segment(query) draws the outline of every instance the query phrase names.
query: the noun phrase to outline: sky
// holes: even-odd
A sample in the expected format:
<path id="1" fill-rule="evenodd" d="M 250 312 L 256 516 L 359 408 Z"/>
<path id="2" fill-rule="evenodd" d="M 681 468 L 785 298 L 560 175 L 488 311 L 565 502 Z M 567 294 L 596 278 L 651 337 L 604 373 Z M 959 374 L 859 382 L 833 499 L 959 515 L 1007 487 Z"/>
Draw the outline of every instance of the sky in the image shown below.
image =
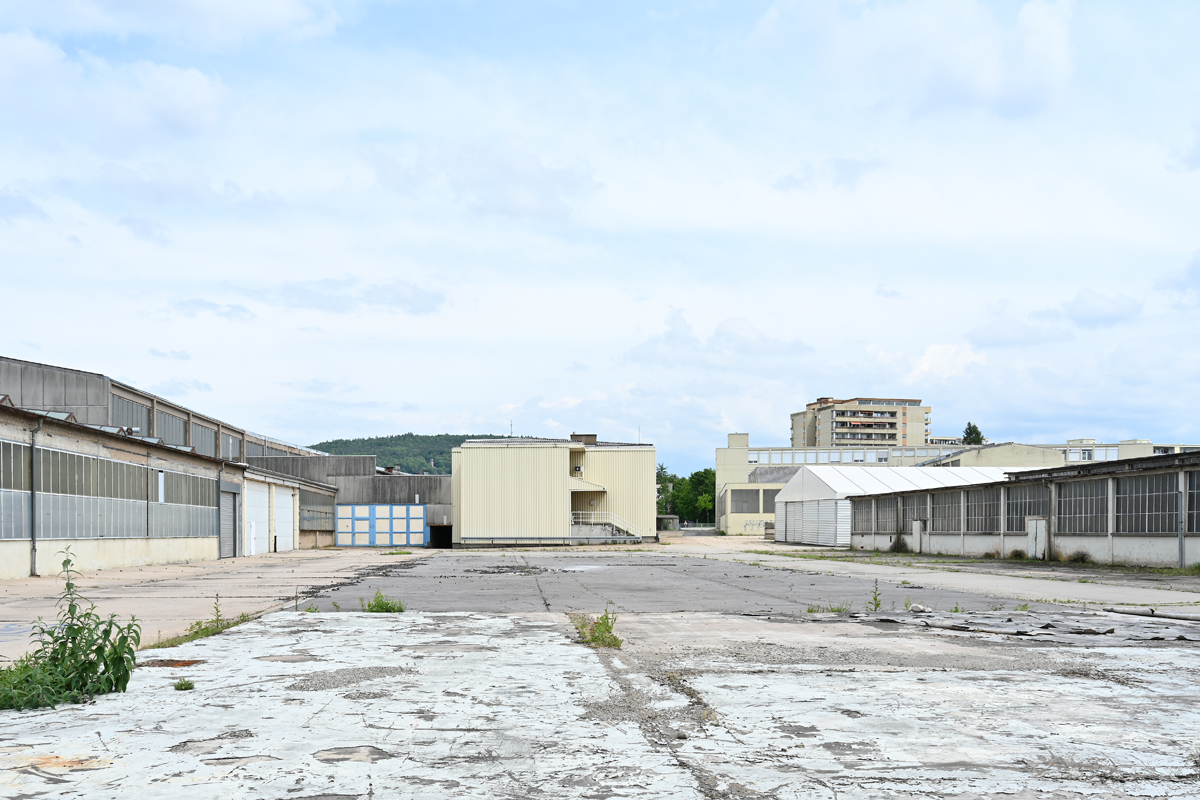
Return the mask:
<path id="1" fill-rule="evenodd" d="M 730 431 L 750 432 L 752 445 L 787 445 L 791 413 L 820 396 L 913 396 L 932 406 L 935 435 L 958 435 L 971 420 L 993 441 L 1052 442 L 1078 437 L 1200 443 L 1200 324 L 1200 3 L 1046 0 L 738 0 L 734 2 L 371 0 L 0 0 L 0 354 L 106 374 L 230 423 L 296 443 L 403 433 L 597 434 L 604 440 L 652 442 L 672 472 L 706 468 Z"/>

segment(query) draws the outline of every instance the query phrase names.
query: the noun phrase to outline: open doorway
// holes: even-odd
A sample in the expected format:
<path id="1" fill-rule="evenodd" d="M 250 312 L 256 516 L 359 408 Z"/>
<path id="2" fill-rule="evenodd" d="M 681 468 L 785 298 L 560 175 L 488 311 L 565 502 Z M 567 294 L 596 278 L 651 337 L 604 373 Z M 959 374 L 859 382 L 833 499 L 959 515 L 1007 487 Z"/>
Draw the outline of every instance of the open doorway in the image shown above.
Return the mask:
<path id="1" fill-rule="evenodd" d="M 429 547 L 439 549 L 452 549 L 452 525 L 429 525 Z"/>

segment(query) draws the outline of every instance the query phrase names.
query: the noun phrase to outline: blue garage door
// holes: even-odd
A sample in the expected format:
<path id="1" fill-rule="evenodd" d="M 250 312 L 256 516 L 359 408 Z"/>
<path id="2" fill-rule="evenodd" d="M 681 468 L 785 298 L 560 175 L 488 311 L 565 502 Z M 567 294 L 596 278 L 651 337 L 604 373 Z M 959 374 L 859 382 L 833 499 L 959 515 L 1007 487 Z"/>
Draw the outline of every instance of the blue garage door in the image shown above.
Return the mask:
<path id="1" fill-rule="evenodd" d="M 424 505 L 345 504 L 336 506 L 337 542 L 338 546 L 375 546 L 390 547 L 394 546 L 421 547 L 427 546 L 427 530 Z"/>

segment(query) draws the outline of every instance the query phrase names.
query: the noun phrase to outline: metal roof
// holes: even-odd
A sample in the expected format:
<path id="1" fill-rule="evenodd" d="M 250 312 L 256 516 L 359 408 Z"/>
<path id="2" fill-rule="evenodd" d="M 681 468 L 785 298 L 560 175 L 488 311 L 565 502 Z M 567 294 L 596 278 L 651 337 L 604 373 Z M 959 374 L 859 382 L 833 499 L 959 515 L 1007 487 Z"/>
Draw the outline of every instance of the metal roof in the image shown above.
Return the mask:
<path id="1" fill-rule="evenodd" d="M 906 492 L 1004 481 L 1013 468 L 985 467 L 893 467 L 889 468 L 829 466 L 803 466 L 776 497 L 776 502 L 799 501 L 821 499 L 840 499 L 852 496 Z"/>

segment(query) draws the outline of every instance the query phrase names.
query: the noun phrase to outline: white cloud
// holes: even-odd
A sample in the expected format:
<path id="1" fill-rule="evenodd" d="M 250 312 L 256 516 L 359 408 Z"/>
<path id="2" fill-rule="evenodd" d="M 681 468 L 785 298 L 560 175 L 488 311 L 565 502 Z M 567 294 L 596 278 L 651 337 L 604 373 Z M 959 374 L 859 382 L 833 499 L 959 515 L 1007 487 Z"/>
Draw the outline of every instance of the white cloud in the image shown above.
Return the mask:
<path id="1" fill-rule="evenodd" d="M 1063 303 L 1062 308 L 1066 317 L 1081 327 L 1088 328 L 1109 327 L 1132 319 L 1141 313 L 1142 303 L 1125 294 L 1110 296 L 1088 289 L 1081 289 L 1072 300 Z"/>
<path id="2" fill-rule="evenodd" d="M 32 3 L 7 3 L 0 7 L 0 25 L 30 28 L 57 34 L 102 34 L 120 37 L 149 36 L 196 47 L 213 48 L 235 45 L 264 34 L 283 34 L 298 39 L 333 33 L 341 20 L 336 3 L 322 0 L 132 0 L 40 0 Z"/>
<path id="3" fill-rule="evenodd" d="M 906 384 L 912 385 L 920 381 L 931 380 L 939 381 L 961 375 L 973 364 L 987 364 L 986 353 L 975 353 L 969 344 L 952 345 L 942 344 L 930 344 L 905 379 Z"/>

